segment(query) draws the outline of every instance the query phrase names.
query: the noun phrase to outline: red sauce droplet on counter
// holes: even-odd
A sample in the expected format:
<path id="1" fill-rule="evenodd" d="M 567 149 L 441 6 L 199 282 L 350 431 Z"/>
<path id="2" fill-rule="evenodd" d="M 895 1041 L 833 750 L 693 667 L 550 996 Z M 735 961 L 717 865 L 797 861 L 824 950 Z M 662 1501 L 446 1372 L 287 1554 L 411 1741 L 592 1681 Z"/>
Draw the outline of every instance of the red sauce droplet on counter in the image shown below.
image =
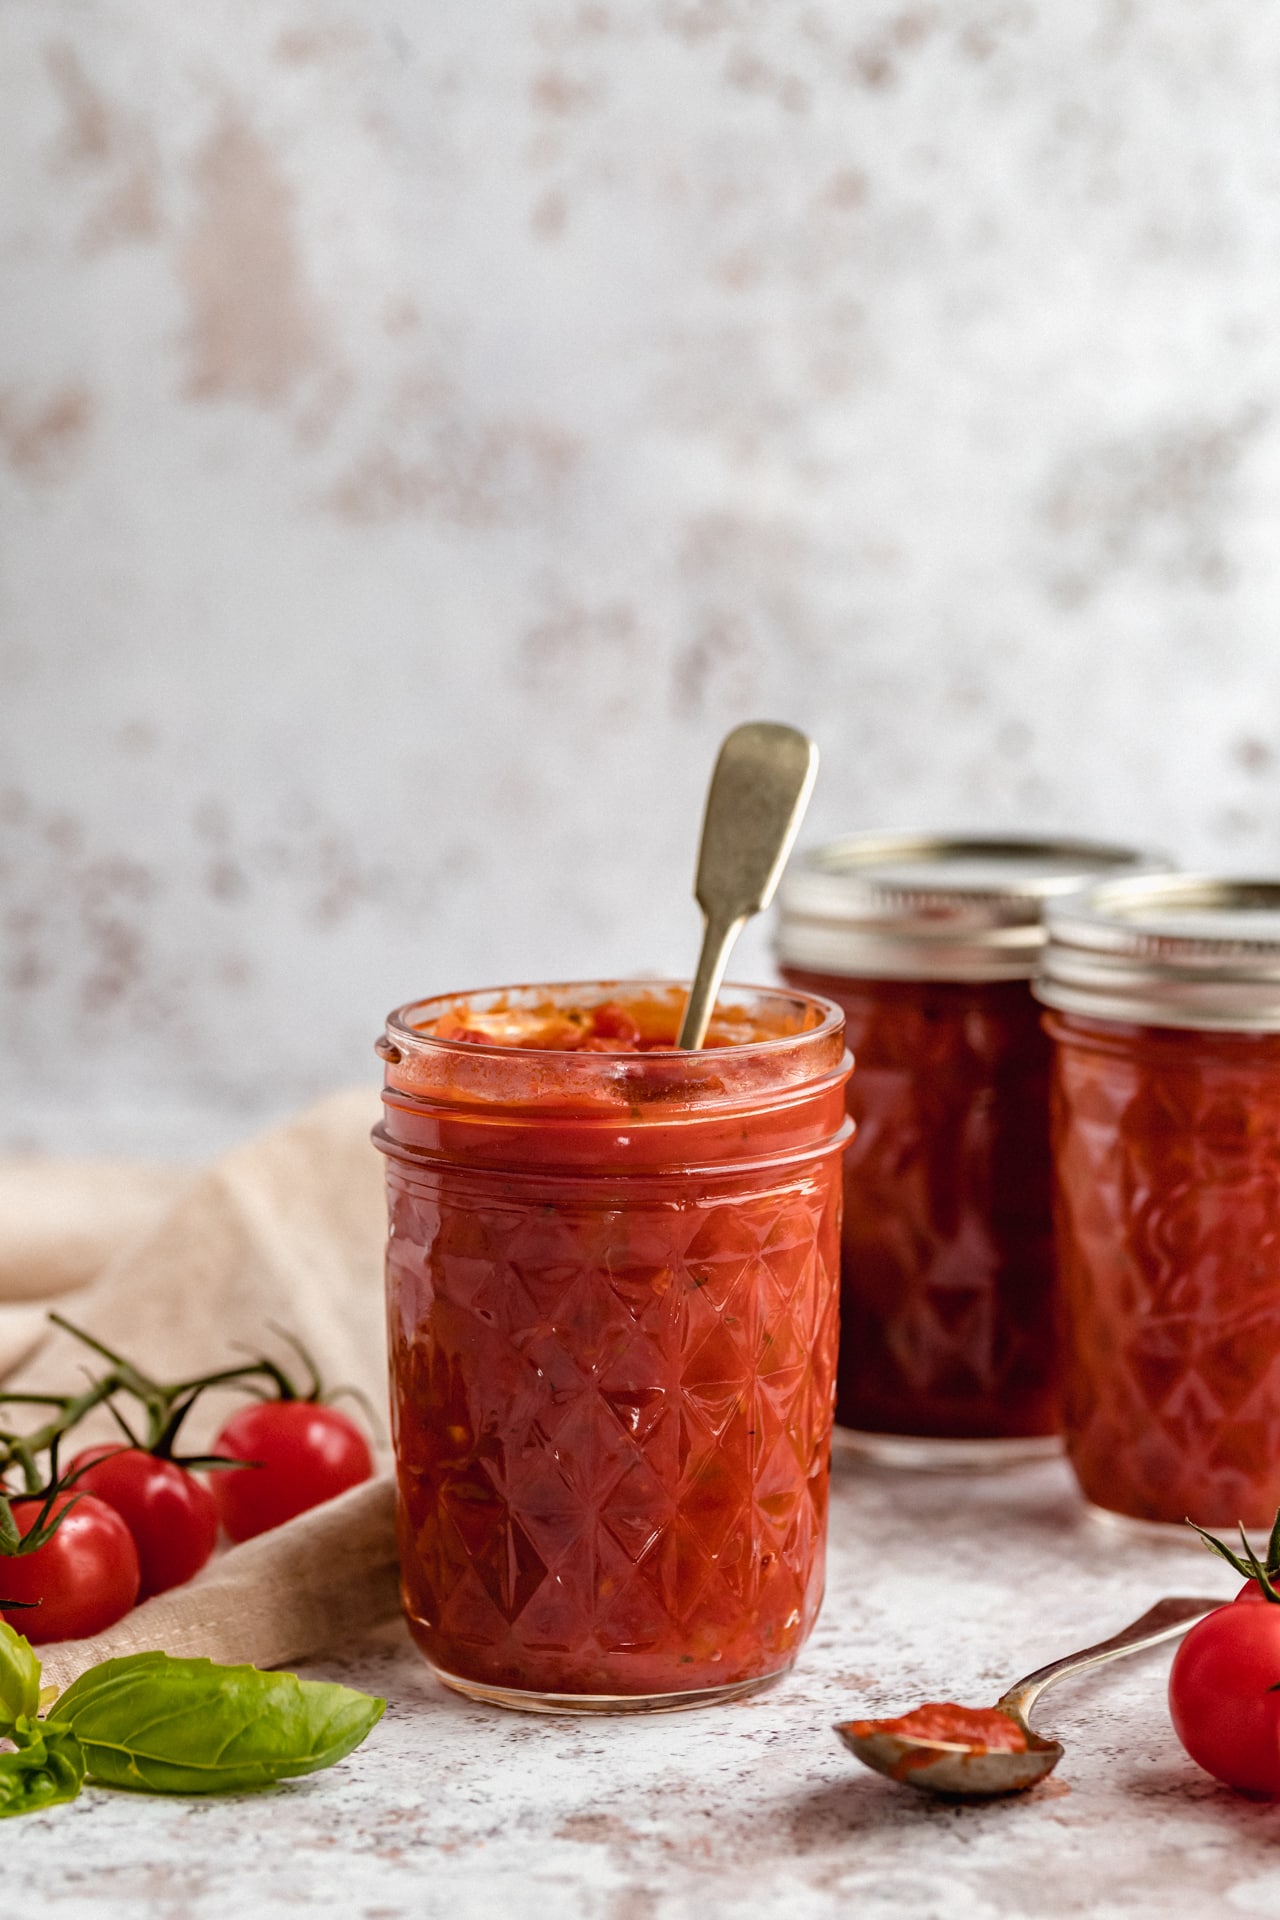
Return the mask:
<path id="1" fill-rule="evenodd" d="M 929 1702 L 898 1718 L 852 1722 L 852 1732 L 859 1737 L 882 1733 L 966 1747 L 975 1752 L 1003 1751 L 1024 1752 L 1028 1746 L 1025 1730 L 1009 1715 L 998 1709 L 975 1709 L 952 1703 Z"/>

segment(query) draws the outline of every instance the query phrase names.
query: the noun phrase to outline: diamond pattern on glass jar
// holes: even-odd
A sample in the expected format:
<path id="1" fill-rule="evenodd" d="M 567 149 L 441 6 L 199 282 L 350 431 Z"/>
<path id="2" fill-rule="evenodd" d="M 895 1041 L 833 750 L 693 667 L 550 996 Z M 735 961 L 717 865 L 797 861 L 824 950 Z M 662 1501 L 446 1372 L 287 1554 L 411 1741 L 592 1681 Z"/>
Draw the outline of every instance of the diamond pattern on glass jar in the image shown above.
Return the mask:
<path id="1" fill-rule="evenodd" d="M 1065 1403 L 1070 1454 L 1088 1498 L 1139 1517 L 1179 1522 L 1187 1513 L 1208 1526 L 1268 1525 L 1275 1511 L 1280 1458 L 1280 1148 L 1259 1135 L 1275 1103 L 1241 1051 L 1237 1064 L 1199 1059 L 1202 1035 L 1162 1039 L 1159 1067 L 1128 1054 L 1059 1045 L 1056 1078 L 1060 1267 L 1069 1325 Z"/>
<path id="2" fill-rule="evenodd" d="M 561 1691 L 609 1691 L 620 1661 L 635 1661 L 635 1691 L 680 1687 L 685 1654 L 728 1679 L 765 1639 L 782 1665 L 811 1623 L 822 1581 L 812 1573 L 825 1528 L 824 1467 L 829 1438 L 836 1320 L 834 1180 L 827 1177 L 718 1204 L 603 1210 L 488 1207 L 436 1240 L 395 1236 L 391 1279 L 427 1296 L 414 1326 L 392 1308 L 392 1334 L 414 1350 L 395 1355 L 397 1377 L 419 1379 L 458 1437 L 428 1470 L 401 1483 L 429 1592 L 408 1597 L 418 1618 L 472 1622 L 466 1643 L 497 1684 L 535 1684 L 539 1670 Z M 500 1416 L 507 1446 L 493 1447 Z"/>

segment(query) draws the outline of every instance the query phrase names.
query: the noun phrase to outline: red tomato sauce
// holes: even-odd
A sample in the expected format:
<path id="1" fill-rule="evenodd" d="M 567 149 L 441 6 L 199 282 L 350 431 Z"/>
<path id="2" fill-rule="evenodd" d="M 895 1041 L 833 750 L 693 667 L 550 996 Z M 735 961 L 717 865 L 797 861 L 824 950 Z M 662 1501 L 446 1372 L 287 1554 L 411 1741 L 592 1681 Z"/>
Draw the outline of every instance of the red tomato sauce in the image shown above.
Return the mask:
<path id="1" fill-rule="evenodd" d="M 482 1009 L 463 1001 L 421 1027 L 420 1032 L 451 1041 L 536 1050 L 623 1053 L 675 1050 L 683 1003 L 670 994 L 630 994 L 625 1005 L 615 998 L 594 1005 L 559 1005 L 549 1000 L 531 1005 L 512 1005 L 503 997 L 488 997 Z M 742 1012 L 729 1009 L 713 1015 L 703 1047 L 716 1048 L 779 1037 L 788 1030 L 786 1022 L 754 1020 Z"/>
<path id="2" fill-rule="evenodd" d="M 1280 1034 L 1141 1028 L 1054 1012 L 1044 1016 L 1055 1046 L 1054 1119 L 1059 1260 L 1066 1321 L 1064 1412 L 1068 1452 L 1086 1497 L 1099 1506 L 1142 1519 L 1179 1523 L 1188 1515 L 1214 1529 L 1271 1527 L 1280 1486 Z"/>
<path id="3" fill-rule="evenodd" d="M 1027 1751 L 1028 1743 L 1024 1729 L 1009 1715 L 998 1709 L 975 1709 L 952 1703 L 929 1702 L 893 1719 L 859 1721 L 852 1723 L 852 1730 L 859 1738 L 881 1733 L 966 1747 L 973 1752 L 1005 1751 L 1018 1752 Z"/>
<path id="4" fill-rule="evenodd" d="M 848 1069 L 836 1010 L 775 992 L 737 1030 L 793 1045 L 722 1045 L 712 1053 L 644 1053 L 645 1037 L 670 1048 L 683 994 L 614 987 L 598 1000 L 516 1001 L 540 1023 L 538 1046 L 493 1042 L 494 996 L 471 996 L 424 1019 L 416 1008 L 389 1022 L 384 1127 L 391 1227 L 386 1270 L 405 1611 L 418 1644 L 445 1678 L 519 1693 L 648 1697 L 733 1686 L 785 1670 L 814 1623 L 822 1590 L 836 1329 L 841 1154 L 847 1133 L 842 1089 Z M 546 1046 L 549 1017 L 576 1020 L 582 1005 L 616 1025 L 610 1050 Z M 450 1031 L 455 1013 L 467 1034 L 485 1032 L 486 1050 Z"/>
<path id="5" fill-rule="evenodd" d="M 876 981 L 782 970 L 789 983 L 838 1001 L 857 1066 L 847 1097 L 857 1129 L 846 1154 L 840 1345 L 836 1418 L 843 1426 L 866 1432 L 944 1438 L 1012 1438 L 1054 1433 L 1059 1426 L 1048 1110 L 1049 1045 L 1028 982 Z"/>

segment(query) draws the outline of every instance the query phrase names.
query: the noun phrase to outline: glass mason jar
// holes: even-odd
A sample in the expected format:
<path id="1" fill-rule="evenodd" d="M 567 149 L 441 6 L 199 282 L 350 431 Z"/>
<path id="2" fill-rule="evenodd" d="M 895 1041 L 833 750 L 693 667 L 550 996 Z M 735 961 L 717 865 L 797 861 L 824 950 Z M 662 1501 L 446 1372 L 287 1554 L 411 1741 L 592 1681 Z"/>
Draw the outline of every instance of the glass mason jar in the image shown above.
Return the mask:
<path id="1" fill-rule="evenodd" d="M 857 1130 L 846 1154 L 836 1440 L 889 1465 L 965 1468 L 1008 1463 L 1059 1449 L 1048 1116 L 1049 1046 L 1030 987 L 1043 942 L 1044 903 L 1096 876 L 1136 866 L 1140 857 L 1129 849 L 1068 840 L 968 839 L 875 833 L 857 835 L 816 850 L 784 876 L 776 943 L 781 972 L 788 984 L 835 999 L 842 1008 L 857 1069 L 847 1095 Z"/>
<path id="2" fill-rule="evenodd" d="M 389 1341 L 404 1605 L 412 1634 L 441 1679 L 462 1693 L 501 1705 L 554 1711 L 624 1711 L 700 1705 L 751 1691 L 789 1668 L 813 1624 L 822 1594 L 838 1297 L 838 1245 L 848 1060 L 838 1007 L 779 989 L 724 988 L 706 1049 L 675 1051 L 683 987 L 632 982 L 539 986 L 425 1000 L 392 1013 L 379 1049 L 386 1062 L 383 1121 L 375 1138 L 387 1157 Z M 617 1051 L 607 1037 L 573 1052 L 538 1034 L 585 1016 L 595 1030 L 642 1032 L 648 1051 Z"/>
<path id="3" fill-rule="evenodd" d="M 1108 883 L 1052 910 L 1039 994 L 1054 1045 L 1053 1112 L 1057 1236 L 1064 1315 L 1064 1420 L 1067 1451 L 1085 1497 L 1098 1511 L 1140 1522 L 1268 1529 L 1280 1504 L 1280 884 L 1181 876 Z"/>

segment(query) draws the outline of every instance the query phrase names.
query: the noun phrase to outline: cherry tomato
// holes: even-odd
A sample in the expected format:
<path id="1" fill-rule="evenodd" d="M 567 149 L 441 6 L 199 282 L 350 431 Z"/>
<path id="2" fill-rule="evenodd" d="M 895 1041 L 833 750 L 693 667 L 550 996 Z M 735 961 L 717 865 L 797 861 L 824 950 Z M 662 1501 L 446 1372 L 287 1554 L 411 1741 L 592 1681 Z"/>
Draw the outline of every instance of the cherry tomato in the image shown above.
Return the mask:
<path id="1" fill-rule="evenodd" d="M 201 1479 L 171 1460 L 159 1459 L 142 1449 L 100 1445 L 80 1451 L 72 1462 L 73 1468 L 85 1468 L 74 1484 L 106 1503 L 121 1516 L 134 1539 L 141 1571 L 140 1599 L 162 1592 L 189 1580 L 208 1561 L 217 1539 L 218 1514 L 212 1495 Z"/>
<path id="2" fill-rule="evenodd" d="M 103 1631 L 129 1612 L 138 1598 L 141 1574 L 133 1539 L 123 1519 L 99 1498 L 70 1492 L 57 1498 L 54 1513 L 68 1510 L 50 1539 L 32 1553 L 0 1556 L 0 1599 L 37 1604 L 0 1611 L 14 1628 L 36 1644 L 68 1638 L 83 1638 Z M 20 1534 L 25 1538 L 40 1516 L 41 1501 L 15 1499 L 12 1512 Z"/>
<path id="3" fill-rule="evenodd" d="M 1269 1600 L 1258 1581 L 1249 1579 L 1234 1598 L 1232 1604 L 1251 1603 L 1275 1604 Z"/>
<path id="4" fill-rule="evenodd" d="M 225 1425 L 211 1450 L 255 1465 L 215 1472 L 211 1477 L 212 1492 L 222 1524 L 232 1541 L 243 1541 L 275 1527 L 372 1476 L 374 1463 L 367 1440 L 349 1417 L 332 1406 L 301 1400 L 260 1402 L 241 1409 Z"/>
<path id="5" fill-rule="evenodd" d="M 1258 1606 L 1246 1591 L 1193 1626 L 1178 1649 L 1169 1678 L 1169 1702 L 1175 1732 L 1191 1758 L 1220 1781 L 1251 1795 L 1280 1799 L 1280 1627 L 1280 1604 L 1267 1602 L 1257 1588 Z"/>

